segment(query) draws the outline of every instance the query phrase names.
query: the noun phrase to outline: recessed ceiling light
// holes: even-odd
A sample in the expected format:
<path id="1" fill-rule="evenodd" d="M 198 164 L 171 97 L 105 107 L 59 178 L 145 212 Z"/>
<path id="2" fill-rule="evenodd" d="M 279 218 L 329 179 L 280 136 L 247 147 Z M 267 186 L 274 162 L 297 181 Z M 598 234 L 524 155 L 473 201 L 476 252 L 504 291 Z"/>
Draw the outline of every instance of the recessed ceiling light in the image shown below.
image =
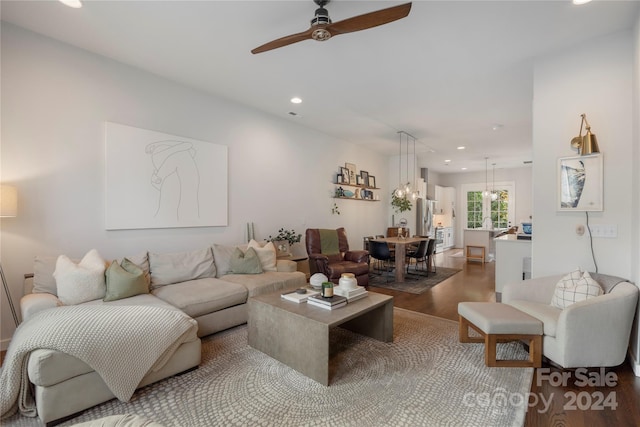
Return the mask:
<path id="1" fill-rule="evenodd" d="M 462 167 L 461 170 L 467 170 L 467 167 Z"/>
<path id="2" fill-rule="evenodd" d="M 448 163 L 452 161 L 450 159 L 446 159 L 445 162 L 446 163 Z"/>
<path id="3" fill-rule="evenodd" d="M 502 124 L 497 123 L 492 125 L 492 130 L 496 131 L 500 130 L 505 126 Z"/>
<path id="4" fill-rule="evenodd" d="M 82 4 L 80 0 L 59 0 L 59 1 L 67 6 L 74 8 L 81 8 L 82 6 Z"/>
<path id="5" fill-rule="evenodd" d="M 294 97 L 289 101 L 294 104 L 298 104 L 302 103 L 302 99 L 298 97 Z"/>
<path id="6" fill-rule="evenodd" d="M 459 150 L 463 150 L 467 147 L 463 146 L 458 146 L 457 149 Z"/>
<path id="7" fill-rule="evenodd" d="M 591 2 L 591 0 L 572 0 L 572 3 L 575 5 L 582 5 Z"/>

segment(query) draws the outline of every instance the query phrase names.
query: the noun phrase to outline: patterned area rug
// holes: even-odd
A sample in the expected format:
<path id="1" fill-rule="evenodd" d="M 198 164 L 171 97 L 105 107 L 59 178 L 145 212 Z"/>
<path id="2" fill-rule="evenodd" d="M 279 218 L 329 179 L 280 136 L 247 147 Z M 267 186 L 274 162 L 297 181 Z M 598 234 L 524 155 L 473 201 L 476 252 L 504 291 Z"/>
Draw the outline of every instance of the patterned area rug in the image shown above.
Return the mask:
<path id="1" fill-rule="evenodd" d="M 247 345 L 247 326 L 241 326 L 203 339 L 203 363 L 197 370 L 165 380 L 137 391 L 129 403 L 113 400 L 89 410 L 62 425 L 67 426 L 115 414 L 135 414 L 167 426 L 326 426 L 518 426 L 523 424 L 526 407 L 526 394 L 530 390 L 533 368 L 485 368 L 483 344 L 459 344 L 457 322 L 400 309 L 394 309 L 394 343 L 384 343 L 337 328 L 332 333 L 331 382 L 329 387 L 323 386 Z M 499 358 L 526 358 L 527 354 L 518 343 L 506 343 L 498 346 Z M 8 426 L 39 426 L 36 420 L 17 416 L 2 423 Z"/>
<path id="2" fill-rule="evenodd" d="M 370 286 L 385 288 L 416 294 L 421 294 L 446 279 L 461 271 L 461 269 L 457 269 L 441 267 L 436 267 L 436 273 L 429 273 L 428 277 L 425 272 L 415 272 L 411 266 L 408 275 L 405 275 L 405 282 L 395 282 L 394 272 L 387 273 L 385 272 L 381 275 L 374 274 L 370 275 Z"/>

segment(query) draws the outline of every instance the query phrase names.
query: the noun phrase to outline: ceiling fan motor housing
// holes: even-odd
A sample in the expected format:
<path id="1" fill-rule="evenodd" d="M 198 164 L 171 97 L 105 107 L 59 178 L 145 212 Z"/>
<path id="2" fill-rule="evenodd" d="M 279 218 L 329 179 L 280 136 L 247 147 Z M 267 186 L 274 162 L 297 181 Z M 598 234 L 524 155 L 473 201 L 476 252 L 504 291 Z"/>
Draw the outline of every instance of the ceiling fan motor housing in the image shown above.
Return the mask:
<path id="1" fill-rule="evenodd" d="M 311 22 L 311 27 L 320 26 L 322 27 L 314 29 L 311 35 L 314 40 L 319 41 L 323 41 L 327 40 L 331 38 L 331 34 L 324 26 L 331 24 L 332 22 L 328 14 L 328 12 L 324 7 L 320 7 L 315 11 L 315 15 Z"/>

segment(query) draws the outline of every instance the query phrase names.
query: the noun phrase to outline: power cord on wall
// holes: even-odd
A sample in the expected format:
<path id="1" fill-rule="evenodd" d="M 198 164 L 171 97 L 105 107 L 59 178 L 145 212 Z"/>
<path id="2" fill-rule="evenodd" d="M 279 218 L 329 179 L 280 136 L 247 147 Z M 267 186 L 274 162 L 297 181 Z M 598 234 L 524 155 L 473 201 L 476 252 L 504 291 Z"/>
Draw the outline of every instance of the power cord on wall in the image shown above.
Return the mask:
<path id="1" fill-rule="evenodd" d="M 593 246 L 593 238 L 589 224 L 589 218 L 588 211 L 585 211 L 586 219 L 586 226 L 589 233 L 591 252 L 593 261 L 595 268 L 595 272 L 598 273 L 598 268 L 597 263 L 595 257 Z"/>

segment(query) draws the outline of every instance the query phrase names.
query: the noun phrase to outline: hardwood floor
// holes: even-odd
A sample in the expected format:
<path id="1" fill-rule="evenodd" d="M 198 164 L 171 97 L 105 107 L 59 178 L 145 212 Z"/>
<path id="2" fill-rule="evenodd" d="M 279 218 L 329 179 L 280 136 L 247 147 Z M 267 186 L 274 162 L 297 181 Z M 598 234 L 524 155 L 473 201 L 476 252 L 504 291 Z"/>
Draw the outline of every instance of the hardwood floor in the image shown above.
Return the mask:
<path id="1" fill-rule="evenodd" d="M 524 425 L 528 427 L 539 426 L 587 426 L 593 427 L 606 426 L 640 426 L 640 379 L 634 375 L 628 360 L 620 366 L 608 369 L 603 372 L 597 369 L 581 370 L 563 370 L 551 365 L 545 360 L 542 368 L 536 369 L 529 399 L 529 406 Z M 436 266 L 463 268 L 461 272 L 449 278 L 420 295 L 372 287 L 371 291 L 394 295 L 394 306 L 458 321 L 457 304 L 462 301 L 495 301 L 494 283 L 495 279 L 495 263 L 466 262 L 465 258 L 450 256 L 461 250 L 455 249 L 436 256 Z M 562 375 L 566 378 L 563 385 Z"/>

